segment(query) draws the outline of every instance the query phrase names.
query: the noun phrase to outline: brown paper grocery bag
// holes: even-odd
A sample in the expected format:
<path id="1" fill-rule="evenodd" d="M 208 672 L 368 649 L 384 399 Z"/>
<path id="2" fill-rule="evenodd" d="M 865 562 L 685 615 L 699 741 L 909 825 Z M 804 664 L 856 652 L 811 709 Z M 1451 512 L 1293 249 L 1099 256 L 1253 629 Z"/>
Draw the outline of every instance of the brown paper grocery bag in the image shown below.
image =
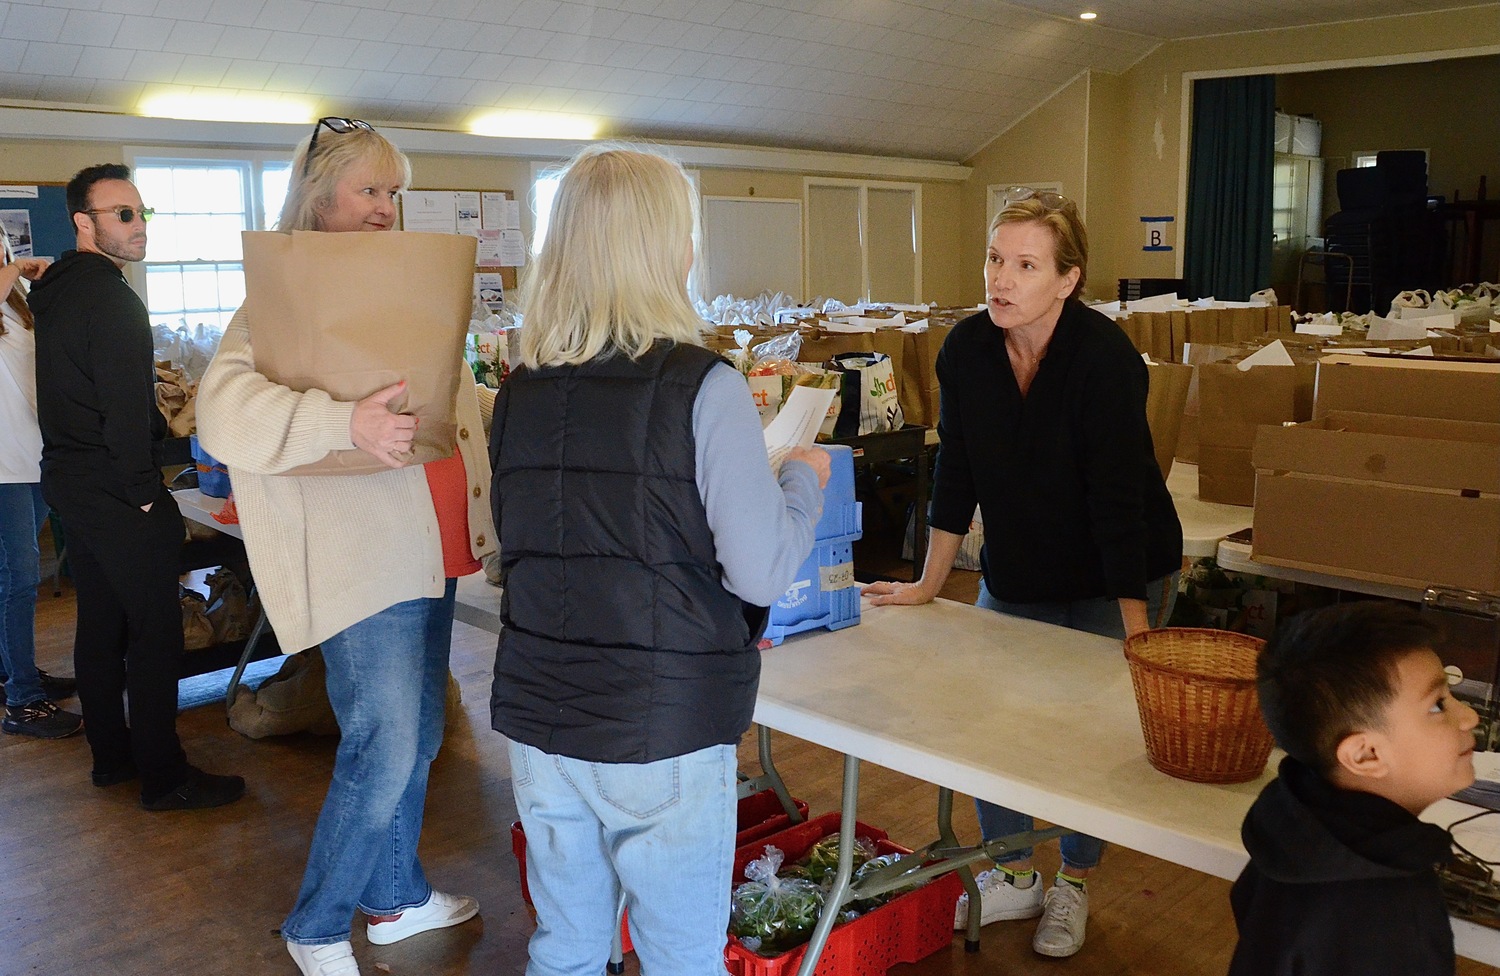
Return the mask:
<path id="1" fill-rule="evenodd" d="M 1250 457 L 1257 426 L 1311 420 L 1316 364 L 1268 365 L 1241 370 L 1232 362 L 1213 362 L 1198 366 L 1199 390 L 1199 497 L 1205 501 L 1249 506 L 1253 504 L 1255 473 Z"/>
<path id="2" fill-rule="evenodd" d="M 1169 475 L 1178 443 L 1189 386 L 1195 369 L 1188 364 L 1155 362 L 1148 366 L 1148 395 L 1146 410 L 1155 454 L 1164 480 Z"/>
<path id="3" fill-rule="evenodd" d="M 936 428 L 939 418 L 940 397 L 935 365 L 936 357 L 954 325 L 930 323 L 927 331 L 902 333 L 904 347 L 898 383 L 903 413 L 907 424 Z"/>
<path id="4" fill-rule="evenodd" d="M 471 306 L 477 240 L 461 235 L 403 232 L 379 233 L 295 232 L 243 232 L 248 324 L 257 370 L 274 382 L 301 392 L 316 388 L 341 401 L 357 401 L 399 381 L 406 380 L 408 390 L 390 403 L 392 411 L 414 415 L 420 420 L 408 463 L 418 464 L 451 456 L 456 431 L 455 406 Z M 290 475 L 354 475 L 388 470 L 380 461 L 358 449 L 331 452 L 321 460 L 286 472 Z"/>

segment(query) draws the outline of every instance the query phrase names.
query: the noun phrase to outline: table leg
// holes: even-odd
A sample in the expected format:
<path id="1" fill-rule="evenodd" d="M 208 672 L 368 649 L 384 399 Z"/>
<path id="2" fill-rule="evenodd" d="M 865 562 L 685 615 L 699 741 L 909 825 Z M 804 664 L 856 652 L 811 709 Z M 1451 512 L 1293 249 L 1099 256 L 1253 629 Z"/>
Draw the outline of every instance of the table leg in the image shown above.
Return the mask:
<path id="1" fill-rule="evenodd" d="M 243 651 L 227 686 L 225 698 L 226 716 L 231 709 L 235 700 L 238 685 L 259 641 L 267 626 L 267 619 L 264 610 L 261 610 Z M 248 598 L 253 599 L 254 587 Z"/>
<path id="2" fill-rule="evenodd" d="M 832 887 L 825 897 L 824 906 L 798 970 L 798 976 L 813 976 L 822 951 L 839 916 L 839 911 L 848 894 L 852 875 L 856 832 L 856 814 L 860 759 L 847 753 L 844 758 L 844 773 L 838 867 Z"/>
<path id="3" fill-rule="evenodd" d="M 802 823 L 802 817 L 773 762 L 771 748 L 770 731 L 765 725 L 757 725 L 759 759 L 764 775 L 753 782 L 758 785 L 762 782 L 773 790 L 792 823 Z"/>
<path id="4" fill-rule="evenodd" d="M 967 863 L 958 869 L 962 884 L 969 897 L 969 909 L 965 940 L 965 952 L 978 953 L 981 910 L 981 896 L 971 867 Z M 940 842 L 951 849 L 959 846 L 951 823 L 953 798 L 953 790 L 940 786 L 938 793 L 938 826 Z"/>

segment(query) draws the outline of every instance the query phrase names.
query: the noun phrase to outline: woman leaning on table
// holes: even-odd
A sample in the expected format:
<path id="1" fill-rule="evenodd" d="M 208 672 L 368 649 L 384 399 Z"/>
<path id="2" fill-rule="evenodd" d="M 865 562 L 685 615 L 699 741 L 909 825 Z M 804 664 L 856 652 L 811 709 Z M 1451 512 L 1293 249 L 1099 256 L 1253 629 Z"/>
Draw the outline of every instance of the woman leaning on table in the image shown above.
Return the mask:
<path id="1" fill-rule="evenodd" d="M 330 787 L 316 826 L 299 897 L 280 931 L 304 976 L 358 976 L 350 941 L 354 911 L 366 914 L 368 940 L 379 945 L 465 921 L 478 913 L 476 900 L 433 890 L 417 857 L 430 764 L 441 745 L 456 577 L 476 571 L 493 538 L 487 499 L 489 472 L 474 386 L 460 382 L 457 409 L 459 437 L 451 458 L 409 467 L 401 459 L 412 443 L 417 419 L 386 409 L 400 384 L 356 402 L 339 402 L 316 388 L 300 394 L 257 373 L 247 319 L 255 310 L 241 307 L 229 326 L 199 390 L 198 425 L 204 448 L 228 465 L 249 559 L 266 613 L 283 647 L 298 649 L 321 643 L 330 700 L 342 731 Z M 325 117 L 294 153 L 291 182 L 278 226 L 279 231 L 375 232 L 393 229 L 397 196 L 410 182 L 410 165 L 402 152 L 362 121 Z M 361 449 L 389 467 L 387 472 L 352 476 L 285 476 L 281 474 L 335 450 Z M 328 302 L 358 282 L 329 281 Z M 370 274 L 402 275 L 403 268 L 369 270 Z"/>
<path id="2" fill-rule="evenodd" d="M 934 476 L 930 543 L 921 579 L 909 584 L 876 583 L 864 589 L 874 604 L 919 604 L 935 599 L 946 580 L 977 503 L 986 531 L 978 606 L 1119 639 L 1165 624 L 1175 600 L 1182 553 L 1182 529 L 1153 453 L 1146 417 L 1147 369 L 1125 334 L 1111 320 L 1079 302 L 1087 268 L 1087 235 L 1074 203 L 1058 194 L 1013 186 L 990 227 L 984 272 L 987 310 L 957 324 L 938 355 L 941 448 Z M 1061 839 L 1062 869 L 1046 894 L 1026 848 L 979 876 L 983 922 L 1042 916 L 1032 943 L 1038 954 L 1071 956 L 1083 945 L 1088 902 L 1085 879 L 1100 859 L 1103 841 L 1075 833 Z M 1031 829 L 1031 816 L 976 800 L 982 834 L 988 840 Z M 955 911 L 955 929 L 967 926 L 967 894 Z M 1087 716 L 1047 716 L 1065 736 L 1068 724 Z"/>
<path id="3" fill-rule="evenodd" d="M 680 167 L 657 154 L 606 146 L 584 150 L 561 177 L 545 245 L 524 286 L 521 362 L 496 398 L 491 452 L 504 588 L 492 705 L 493 727 L 508 737 L 514 799 L 527 836 L 528 883 L 537 911 L 526 976 L 593 976 L 607 964 L 619 892 L 626 896 L 633 944 L 646 974 L 723 975 L 736 809 L 736 745 L 750 724 L 760 669 L 758 643 L 770 603 L 788 587 L 812 546 L 830 461 L 822 449 L 797 449 L 773 473 L 755 408 L 739 373 L 699 343 L 700 321 L 685 291 L 693 255 L 691 186 Z"/>

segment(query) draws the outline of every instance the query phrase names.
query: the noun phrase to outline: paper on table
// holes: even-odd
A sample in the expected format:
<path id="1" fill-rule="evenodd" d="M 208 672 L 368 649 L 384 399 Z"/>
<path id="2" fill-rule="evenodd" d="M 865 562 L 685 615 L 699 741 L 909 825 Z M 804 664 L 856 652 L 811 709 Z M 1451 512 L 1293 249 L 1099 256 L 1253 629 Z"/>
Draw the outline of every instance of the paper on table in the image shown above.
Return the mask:
<path id="1" fill-rule="evenodd" d="M 1338 354 L 1343 355 L 1363 355 L 1390 354 L 1392 351 L 1390 347 L 1357 347 L 1355 348 L 1343 348 L 1337 349 Z"/>
<path id="2" fill-rule="evenodd" d="M 1500 321 L 1492 319 L 1489 323 L 1489 331 L 1492 333 L 1500 333 Z"/>
<path id="3" fill-rule="evenodd" d="M 1454 328 L 1458 324 L 1459 314 L 1449 309 L 1439 307 L 1435 308 L 1400 308 L 1399 319 L 1403 321 L 1421 320 L 1421 324 L 1428 328 Z"/>
<path id="4" fill-rule="evenodd" d="M 1294 365 L 1293 360 L 1280 340 L 1276 340 L 1237 363 L 1237 368 L 1242 371 L 1247 371 L 1255 366 L 1272 365 Z"/>
<path id="5" fill-rule="evenodd" d="M 1327 336 L 1338 336 L 1342 334 L 1342 327 L 1337 324 L 1329 324 L 1314 322 L 1298 324 L 1294 331 L 1299 334 Z"/>
<path id="6" fill-rule="evenodd" d="M 812 445 L 837 391 L 796 385 L 792 390 L 775 418 L 763 431 L 769 459 L 773 471 L 779 469 L 787 453 L 794 447 L 806 447 Z"/>
<path id="7" fill-rule="evenodd" d="M 1430 344 L 1404 353 L 1404 355 L 1416 357 L 1434 357 L 1435 355 L 1433 347 Z"/>
<path id="8" fill-rule="evenodd" d="M 1109 315 L 1113 315 L 1122 311 L 1122 307 L 1119 300 L 1108 302 L 1102 302 L 1089 306 L 1102 314 Z"/>
<path id="9" fill-rule="evenodd" d="M 1174 292 L 1168 294 L 1153 296 L 1127 302 L 1128 311 L 1137 312 L 1146 312 L 1169 311 L 1178 307 L 1178 295 Z"/>
<path id="10" fill-rule="evenodd" d="M 1190 307 L 1201 308 L 1213 308 L 1217 304 L 1216 299 L 1212 296 L 1202 298 L 1190 301 Z"/>
<path id="11" fill-rule="evenodd" d="M 923 318 L 900 327 L 902 332 L 918 333 L 927 331 L 929 328 L 929 319 Z"/>
<path id="12" fill-rule="evenodd" d="M 1392 319 L 1374 316 L 1366 336 L 1372 341 L 1388 341 L 1426 338 L 1427 327 L 1421 320 Z"/>

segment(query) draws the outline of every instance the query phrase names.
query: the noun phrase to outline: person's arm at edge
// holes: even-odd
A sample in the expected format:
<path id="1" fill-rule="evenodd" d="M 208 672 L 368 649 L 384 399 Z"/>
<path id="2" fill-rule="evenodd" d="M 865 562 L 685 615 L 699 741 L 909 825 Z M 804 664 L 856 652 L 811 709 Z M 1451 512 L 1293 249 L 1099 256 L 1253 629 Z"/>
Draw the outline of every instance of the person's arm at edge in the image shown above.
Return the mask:
<path id="1" fill-rule="evenodd" d="M 694 404 L 693 419 L 698 487 L 714 538 L 725 588 L 750 604 L 768 606 L 784 593 L 811 551 L 823 501 L 817 474 L 808 463 L 790 459 L 773 475 L 766 456 L 761 425 L 742 376 L 730 366 L 715 366 L 705 377 Z"/>

